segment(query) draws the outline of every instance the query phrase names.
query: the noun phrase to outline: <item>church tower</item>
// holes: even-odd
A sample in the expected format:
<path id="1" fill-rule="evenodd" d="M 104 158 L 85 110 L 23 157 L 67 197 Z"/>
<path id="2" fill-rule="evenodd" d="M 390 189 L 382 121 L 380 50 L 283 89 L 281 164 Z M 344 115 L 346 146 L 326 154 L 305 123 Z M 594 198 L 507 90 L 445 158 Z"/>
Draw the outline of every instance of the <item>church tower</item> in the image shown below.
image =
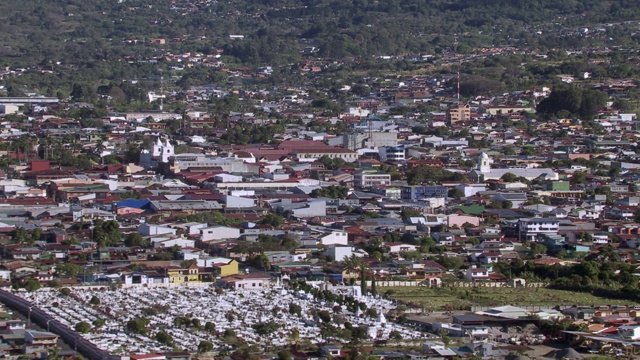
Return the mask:
<path id="1" fill-rule="evenodd" d="M 486 153 L 482 152 L 479 156 L 477 162 L 478 166 L 477 170 L 481 173 L 487 173 L 491 171 L 491 166 L 492 160 Z"/>

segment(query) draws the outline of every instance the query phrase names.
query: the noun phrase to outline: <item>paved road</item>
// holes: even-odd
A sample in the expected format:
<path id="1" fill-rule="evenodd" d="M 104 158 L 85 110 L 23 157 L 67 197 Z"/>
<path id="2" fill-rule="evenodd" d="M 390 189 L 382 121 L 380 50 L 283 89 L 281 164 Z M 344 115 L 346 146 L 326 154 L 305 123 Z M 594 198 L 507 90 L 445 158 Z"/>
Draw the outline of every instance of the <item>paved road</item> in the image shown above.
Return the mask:
<path id="1" fill-rule="evenodd" d="M 112 356 L 107 352 L 100 349 L 92 343 L 81 337 L 78 333 L 62 324 L 31 303 L 23 299 L 4 290 L 0 290 L 0 301 L 8 307 L 21 313 L 28 317 L 30 316 L 31 321 L 36 323 L 41 327 L 59 335 L 65 342 L 71 346 L 78 352 L 90 360 L 96 360 L 117 359 L 117 356 Z"/>

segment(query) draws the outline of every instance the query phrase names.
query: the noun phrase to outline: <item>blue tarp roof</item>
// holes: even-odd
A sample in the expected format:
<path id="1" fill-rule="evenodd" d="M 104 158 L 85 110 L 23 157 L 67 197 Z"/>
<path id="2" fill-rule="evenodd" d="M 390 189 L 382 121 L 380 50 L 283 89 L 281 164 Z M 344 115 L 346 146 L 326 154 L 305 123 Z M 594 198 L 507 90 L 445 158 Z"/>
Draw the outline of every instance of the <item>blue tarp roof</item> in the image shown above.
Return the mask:
<path id="1" fill-rule="evenodd" d="M 141 209 L 145 209 L 150 207 L 150 201 L 146 199 L 128 199 L 116 203 L 117 208 L 118 207 L 128 207 Z"/>

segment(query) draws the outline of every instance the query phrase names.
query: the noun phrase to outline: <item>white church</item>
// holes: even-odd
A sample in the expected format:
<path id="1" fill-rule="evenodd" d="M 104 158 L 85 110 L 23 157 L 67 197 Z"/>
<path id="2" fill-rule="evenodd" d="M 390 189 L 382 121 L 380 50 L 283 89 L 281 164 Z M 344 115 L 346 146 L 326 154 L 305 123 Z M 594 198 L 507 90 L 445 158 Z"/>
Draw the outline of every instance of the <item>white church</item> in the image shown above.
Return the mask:
<path id="1" fill-rule="evenodd" d="M 502 176 L 508 173 L 512 173 L 518 177 L 522 177 L 528 180 L 531 180 L 539 178 L 546 180 L 559 180 L 559 176 L 552 168 L 504 168 L 492 169 L 491 166 L 493 159 L 486 153 L 482 152 L 477 159 L 477 169 L 471 172 L 471 176 L 474 182 L 479 182 L 491 180 L 498 180 L 502 178 Z"/>
<path id="2" fill-rule="evenodd" d="M 151 150 L 145 149 L 141 151 L 140 156 L 140 166 L 149 169 L 156 168 L 159 163 L 168 163 L 170 158 L 175 155 L 175 147 L 170 143 L 168 139 L 165 139 L 164 142 L 158 137 Z"/>

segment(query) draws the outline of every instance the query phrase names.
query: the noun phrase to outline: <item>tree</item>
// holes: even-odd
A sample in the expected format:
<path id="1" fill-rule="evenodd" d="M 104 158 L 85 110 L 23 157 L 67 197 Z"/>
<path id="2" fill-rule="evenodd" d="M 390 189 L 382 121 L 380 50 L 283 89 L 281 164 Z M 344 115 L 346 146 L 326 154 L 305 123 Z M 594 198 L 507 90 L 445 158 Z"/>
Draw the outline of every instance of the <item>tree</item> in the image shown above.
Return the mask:
<path id="1" fill-rule="evenodd" d="M 76 278 L 82 271 L 82 267 L 78 265 L 70 263 L 60 263 L 55 265 L 55 272 L 57 276 L 65 279 Z"/>
<path id="2" fill-rule="evenodd" d="M 608 99 L 607 94 L 603 92 L 586 88 L 580 88 L 572 86 L 560 86 L 553 89 L 549 96 L 540 102 L 536 110 L 548 116 L 558 116 L 563 112 L 567 113 L 571 116 L 577 116 L 584 120 L 592 120 L 597 113 L 597 109 L 605 106 Z"/>
<path id="3" fill-rule="evenodd" d="M 197 349 L 198 353 L 206 353 L 212 351 L 214 348 L 214 344 L 208 341 L 201 341 L 198 345 Z"/>
<path id="4" fill-rule="evenodd" d="M 371 288 L 371 294 L 373 295 L 377 295 L 377 289 L 375 276 L 372 276 Z"/>
<path id="5" fill-rule="evenodd" d="M 136 319 L 129 320 L 126 325 L 127 330 L 136 333 L 143 335 L 146 335 L 148 331 L 146 327 L 148 320 L 140 318 L 134 318 Z"/>
<path id="6" fill-rule="evenodd" d="M 297 350 L 299 341 L 300 341 L 300 330 L 299 332 L 298 328 L 293 328 L 290 333 L 288 338 L 289 342 L 294 344 L 294 348 Z"/>
<path id="7" fill-rule="evenodd" d="M 279 326 L 276 322 L 272 321 L 267 321 L 269 322 L 260 322 L 253 325 L 252 326 L 253 330 L 259 335 L 268 337 L 269 336 L 279 328 Z"/>
<path id="8" fill-rule="evenodd" d="M 66 297 L 70 295 L 71 294 L 71 290 L 68 288 L 61 288 L 59 292 L 61 296 Z"/>
<path id="9" fill-rule="evenodd" d="M 453 188 L 448 191 L 448 197 L 460 199 L 464 197 L 465 195 L 463 191 L 457 188 Z"/>
<path id="10" fill-rule="evenodd" d="M 634 212 L 634 219 L 636 223 L 640 223 L 640 208 L 637 208 Z"/>
<path id="11" fill-rule="evenodd" d="M 269 225 L 273 227 L 278 227 L 283 225 L 284 223 L 284 219 L 282 216 L 272 213 L 270 213 L 262 219 L 260 223 L 262 224 Z"/>
<path id="12" fill-rule="evenodd" d="M 78 322 L 75 326 L 75 331 L 79 333 L 87 333 L 91 330 L 91 326 L 89 323 L 82 321 L 80 322 Z"/>
<path id="13" fill-rule="evenodd" d="M 508 172 L 507 171 L 500 179 L 503 181 L 509 183 L 515 182 L 518 180 L 518 176 L 512 173 Z"/>
<path id="14" fill-rule="evenodd" d="M 156 334 L 155 339 L 159 342 L 168 345 L 172 345 L 174 340 L 173 341 L 173 337 L 168 333 L 164 331 L 160 331 Z"/>
<path id="15" fill-rule="evenodd" d="M 420 217 L 424 215 L 419 211 L 415 209 L 409 208 L 405 208 L 401 210 L 400 214 L 402 219 L 405 221 L 412 217 Z"/>
<path id="16" fill-rule="evenodd" d="M 140 233 L 136 232 L 132 232 L 132 233 L 127 234 L 124 241 L 125 246 L 130 247 L 143 247 L 149 245 L 149 241 L 144 239 Z"/>
<path id="17" fill-rule="evenodd" d="M 279 360 L 292 360 L 293 358 L 292 353 L 287 350 L 281 350 L 281 351 L 277 353 L 278 359 Z"/>
<path id="18" fill-rule="evenodd" d="M 344 199 L 347 197 L 349 189 L 347 187 L 331 185 L 332 186 L 318 188 L 313 190 L 310 194 L 310 196 L 315 198 L 320 197 L 324 197 L 338 199 Z"/>
<path id="19" fill-rule="evenodd" d="M 208 321 L 207 321 L 204 328 L 205 330 L 206 331 L 210 333 L 214 333 L 216 329 L 216 327 L 215 323 Z"/>
<path id="20" fill-rule="evenodd" d="M 389 333 L 389 337 L 390 339 L 398 341 L 403 339 L 402 335 L 399 331 L 395 330 L 393 330 Z"/>
<path id="21" fill-rule="evenodd" d="M 41 288 L 41 285 L 39 281 L 33 278 L 29 278 L 25 283 L 25 286 L 24 286 L 27 291 L 32 292 L 37 290 Z"/>
<path id="22" fill-rule="evenodd" d="M 301 313 L 302 309 L 300 305 L 294 303 L 290 303 L 289 306 L 289 313 L 293 315 L 297 315 L 299 318 L 301 315 Z"/>
<path id="23" fill-rule="evenodd" d="M 90 298 L 89 304 L 94 305 L 100 305 L 100 303 L 101 303 L 99 298 L 98 297 L 94 295 L 91 299 Z"/>
<path id="24" fill-rule="evenodd" d="M 103 319 L 97 319 L 93 321 L 92 325 L 96 328 L 98 328 L 104 326 L 105 322 L 105 320 Z"/>
<path id="25" fill-rule="evenodd" d="M 536 257 L 538 255 L 547 253 L 547 248 L 545 245 L 538 243 L 532 243 L 531 245 L 530 254 L 532 257 Z"/>

